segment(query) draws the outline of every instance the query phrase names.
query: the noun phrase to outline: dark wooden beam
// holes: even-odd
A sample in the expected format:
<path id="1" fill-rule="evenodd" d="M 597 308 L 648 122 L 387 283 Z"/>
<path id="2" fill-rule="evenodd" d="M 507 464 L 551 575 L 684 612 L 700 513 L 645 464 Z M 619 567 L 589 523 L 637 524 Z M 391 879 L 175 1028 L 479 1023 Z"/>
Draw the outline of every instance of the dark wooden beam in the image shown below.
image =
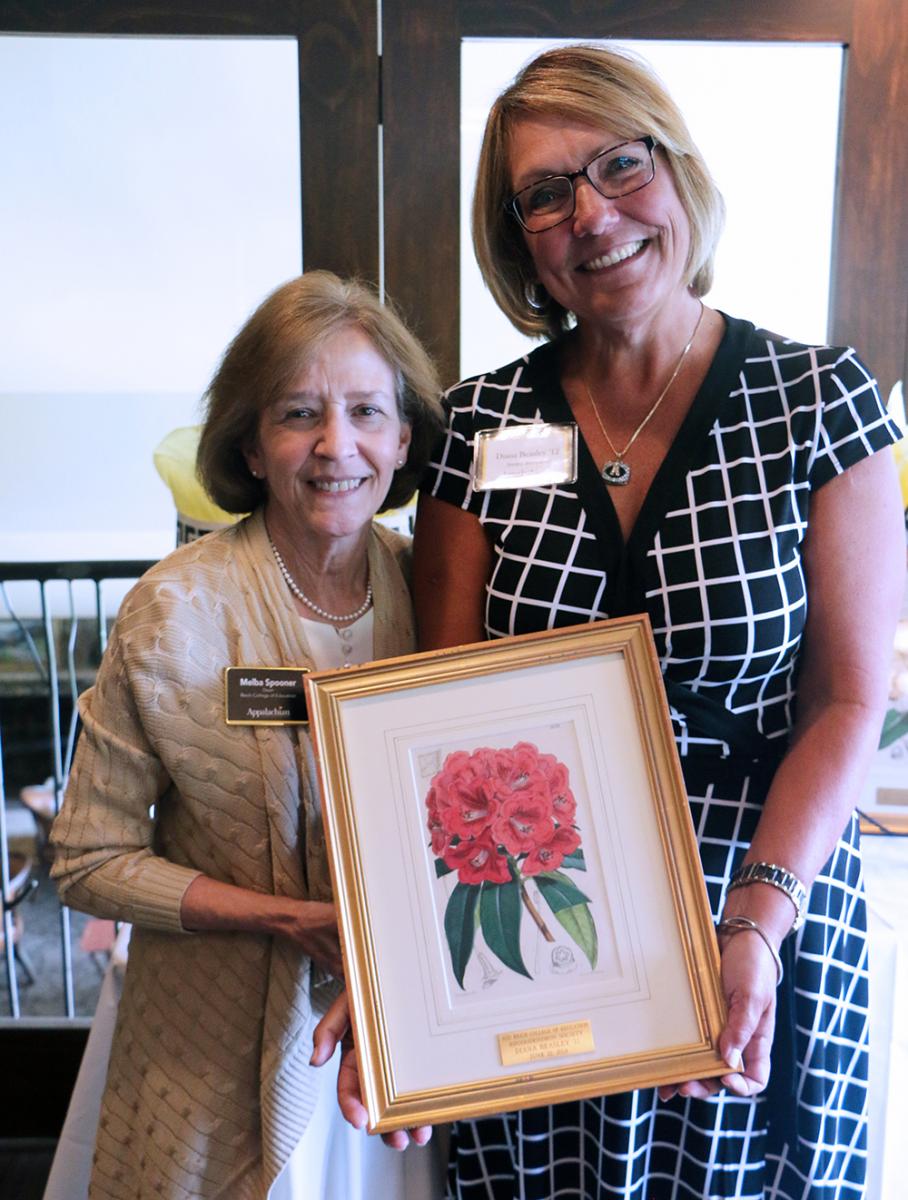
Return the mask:
<path id="1" fill-rule="evenodd" d="M 385 207 L 386 289 L 437 361 L 444 383 L 456 380 L 459 368 L 459 224 L 460 36 L 453 4 L 439 4 L 434 0 L 410 0 L 383 6 L 384 203 Z"/>
<path id="2" fill-rule="evenodd" d="M 379 177 L 378 160 L 379 72 L 375 0 L 307 0 L 301 7 L 297 33 L 299 43 L 302 195 L 303 203 L 303 258 L 306 269 L 321 268 L 379 283 Z"/>
<path id="3" fill-rule="evenodd" d="M 510 0 L 504 5 L 498 0 L 460 0 L 462 36 L 582 38 L 618 37 L 623 38 L 755 40 L 844 41 L 843 32 L 850 29 L 852 0 L 709 0 L 568 0 Z"/>
<path id="4" fill-rule="evenodd" d="M 908 220 L 905 203 L 908 192 L 908 7 L 903 0 L 854 0 L 854 30 L 848 50 L 837 196 L 830 312 L 831 339 L 856 346 L 878 377 L 885 395 L 896 381 L 908 377 Z"/>

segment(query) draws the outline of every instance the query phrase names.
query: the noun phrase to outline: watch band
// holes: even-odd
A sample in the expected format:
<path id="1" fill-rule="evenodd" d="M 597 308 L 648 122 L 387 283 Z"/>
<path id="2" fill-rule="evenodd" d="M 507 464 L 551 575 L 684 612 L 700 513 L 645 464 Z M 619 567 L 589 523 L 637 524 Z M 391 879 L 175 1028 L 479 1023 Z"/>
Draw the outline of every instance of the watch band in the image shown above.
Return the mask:
<path id="1" fill-rule="evenodd" d="M 808 895 L 807 889 L 798 877 L 785 868 L 773 863 L 761 862 L 751 862 L 741 867 L 732 874 L 727 891 L 757 883 L 767 884 L 785 892 L 795 908 L 795 916 L 790 932 L 795 931 L 803 924 Z"/>

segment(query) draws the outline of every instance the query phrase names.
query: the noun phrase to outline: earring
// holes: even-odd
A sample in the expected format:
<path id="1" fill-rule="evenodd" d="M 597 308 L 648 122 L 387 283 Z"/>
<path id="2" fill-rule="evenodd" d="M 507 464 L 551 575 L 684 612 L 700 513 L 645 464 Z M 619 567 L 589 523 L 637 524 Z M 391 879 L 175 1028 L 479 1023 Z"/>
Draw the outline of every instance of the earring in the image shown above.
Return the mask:
<path id="1" fill-rule="evenodd" d="M 397 460 L 396 466 L 398 469 L 402 468 L 405 464 L 406 460 L 405 458 L 401 458 Z"/>
<path id="2" fill-rule="evenodd" d="M 255 479 L 261 479 L 261 474 L 257 469 L 250 468 L 250 472 Z"/>
<path id="3" fill-rule="evenodd" d="M 524 287 L 524 297 L 529 308 L 538 313 L 545 309 L 549 301 L 549 297 L 542 285 L 537 282 L 529 282 Z"/>

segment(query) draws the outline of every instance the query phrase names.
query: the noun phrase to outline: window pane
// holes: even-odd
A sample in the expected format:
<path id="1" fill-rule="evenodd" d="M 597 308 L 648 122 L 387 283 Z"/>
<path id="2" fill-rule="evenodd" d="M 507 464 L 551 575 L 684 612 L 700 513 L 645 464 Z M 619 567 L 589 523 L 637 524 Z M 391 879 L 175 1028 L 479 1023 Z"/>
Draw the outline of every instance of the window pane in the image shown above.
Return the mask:
<path id="1" fill-rule="evenodd" d="M 628 41 L 620 43 L 646 58 L 660 75 L 679 106 L 725 198 L 729 214 L 717 257 L 715 282 L 707 303 L 791 337 L 822 342 L 826 337 L 839 106 L 843 60 L 843 47 L 817 44 Z M 469 226 L 473 182 L 485 118 L 495 97 L 529 58 L 557 42 L 538 39 L 465 39 L 461 46 L 461 366 L 464 376 L 503 364 L 535 344 L 516 332 L 498 311 L 483 284 L 473 255 Z M 794 183 L 789 172 L 793 160 L 802 166 Z M 784 160 L 787 170 L 777 177 L 773 167 Z"/>
<path id="2" fill-rule="evenodd" d="M 269 290 L 301 269 L 301 223 L 297 46 L 294 39 L 198 39 L 67 37 L 6 37 L 0 39 L 0 410 L 4 436 L 0 442 L 0 559 L 156 557 L 174 546 L 174 503 L 152 467 L 152 451 L 167 431 L 199 420 L 199 400 L 226 344 L 250 311 Z"/>

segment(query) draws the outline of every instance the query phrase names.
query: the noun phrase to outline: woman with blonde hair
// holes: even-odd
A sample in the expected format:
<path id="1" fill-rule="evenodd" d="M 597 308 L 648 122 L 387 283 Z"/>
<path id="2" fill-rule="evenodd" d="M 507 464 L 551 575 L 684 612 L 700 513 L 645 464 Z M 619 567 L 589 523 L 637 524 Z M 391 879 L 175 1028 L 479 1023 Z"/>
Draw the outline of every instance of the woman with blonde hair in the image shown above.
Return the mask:
<path id="1" fill-rule="evenodd" d="M 547 51 L 530 63 L 498 98 L 487 121 L 474 203 L 474 242 L 486 284 L 515 327 L 548 341 L 516 362 L 451 388 L 447 432 L 423 483 L 417 524 L 414 583 L 420 644 L 426 649 L 646 612 L 652 623 L 718 934 L 728 1018 L 718 1046 L 730 1069 L 720 1080 L 679 1080 L 671 1086 L 456 1124 L 451 1142 L 450 1195 L 461 1200 L 760 1198 L 767 1200 L 857 1200 L 865 1194 L 868 966 L 855 799 L 878 737 L 904 569 L 902 516 L 889 446 L 898 437 L 870 374 L 852 349 L 801 345 L 705 306 L 723 203 L 675 105 L 645 63 L 617 49 L 578 45 Z M 578 436 L 578 477 L 529 487 L 504 467 L 490 489 L 474 454 L 477 433 L 510 435 L 541 423 L 574 427 Z M 784 161 L 786 170 L 754 183 L 786 188 L 796 221 L 799 155 L 783 147 L 760 147 L 756 166 Z"/>

